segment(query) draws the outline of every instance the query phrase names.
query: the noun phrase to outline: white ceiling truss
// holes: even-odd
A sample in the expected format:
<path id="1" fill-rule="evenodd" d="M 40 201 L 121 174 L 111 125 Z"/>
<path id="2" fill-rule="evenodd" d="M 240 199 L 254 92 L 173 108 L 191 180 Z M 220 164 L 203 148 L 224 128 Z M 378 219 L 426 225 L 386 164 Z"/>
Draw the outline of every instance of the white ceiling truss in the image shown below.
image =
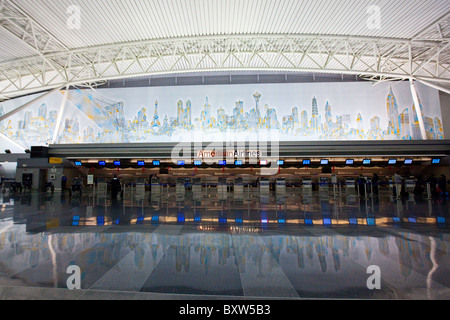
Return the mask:
<path id="1" fill-rule="evenodd" d="M 0 100 L 65 86 L 86 85 L 94 85 L 109 80 L 145 76 L 199 72 L 224 71 L 270 71 L 327 73 L 357 75 L 372 81 L 383 81 L 415 79 L 449 93 L 450 85 L 450 12 L 446 13 L 410 39 L 352 36 L 285 34 L 210 35 L 127 42 L 81 48 L 68 48 L 43 27 L 10 1 L 0 0 L 0 26 L 21 42 L 23 49 L 33 53 L 28 56 L 0 62 Z"/>

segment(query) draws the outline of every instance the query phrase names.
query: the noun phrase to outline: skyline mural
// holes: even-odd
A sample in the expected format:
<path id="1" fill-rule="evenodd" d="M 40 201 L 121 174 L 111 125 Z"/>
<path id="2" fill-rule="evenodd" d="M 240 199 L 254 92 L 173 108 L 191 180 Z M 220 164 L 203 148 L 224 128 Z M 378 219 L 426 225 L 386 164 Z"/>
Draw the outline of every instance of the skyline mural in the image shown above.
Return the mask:
<path id="1" fill-rule="evenodd" d="M 272 84 L 133 88 L 87 90 L 70 90 L 57 140 L 58 143 L 114 143 L 151 142 L 257 140 L 276 136 L 280 141 L 325 140 L 421 140 L 418 115 L 407 83 L 381 84 L 374 86 L 368 82 L 345 83 Z M 45 145 L 51 143 L 62 99 L 62 92 L 53 95 L 0 123 L 0 132 L 27 147 L 34 145 Z M 428 139 L 444 139 L 438 91 L 424 86 L 417 86 L 422 114 Z M 32 96 L 8 101 L 0 105 L 0 116 L 34 98 Z"/>

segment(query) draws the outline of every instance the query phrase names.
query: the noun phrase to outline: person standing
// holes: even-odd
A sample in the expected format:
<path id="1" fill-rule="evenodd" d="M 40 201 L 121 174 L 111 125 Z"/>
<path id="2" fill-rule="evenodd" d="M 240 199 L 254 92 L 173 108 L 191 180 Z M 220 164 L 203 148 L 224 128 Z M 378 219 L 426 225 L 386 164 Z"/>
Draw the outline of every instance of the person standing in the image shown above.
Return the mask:
<path id="1" fill-rule="evenodd" d="M 365 186 L 367 182 L 365 178 L 361 175 L 359 177 L 358 182 L 359 194 L 361 197 L 365 197 L 366 189 L 365 191 Z"/>
<path id="2" fill-rule="evenodd" d="M 445 175 L 443 173 L 438 180 L 438 188 L 439 188 L 442 195 L 445 196 L 447 191 L 447 180 Z"/>
<path id="3" fill-rule="evenodd" d="M 374 196 L 378 196 L 379 190 L 379 176 L 375 173 L 374 173 L 371 181 L 372 185 L 373 194 Z"/>
<path id="4" fill-rule="evenodd" d="M 426 182 L 430 184 L 430 189 L 432 197 L 437 195 L 436 186 L 437 182 L 438 182 L 434 175 L 435 174 L 431 174 L 426 181 Z"/>
<path id="5" fill-rule="evenodd" d="M 121 185 L 120 181 L 117 177 L 115 174 L 111 182 L 111 196 L 112 200 L 117 200 L 117 197 L 119 193 L 121 190 Z"/>
<path id="6" fill-rule="evenodd" d="M 403 180 L 401 176 L 399 171 L 398 171 L 394 174 L 393 178 L 393 182 L 394 184 L 393 193 L 394 197 L 396 197 L 398 198 L 401 191 L 401 187 Z"/>

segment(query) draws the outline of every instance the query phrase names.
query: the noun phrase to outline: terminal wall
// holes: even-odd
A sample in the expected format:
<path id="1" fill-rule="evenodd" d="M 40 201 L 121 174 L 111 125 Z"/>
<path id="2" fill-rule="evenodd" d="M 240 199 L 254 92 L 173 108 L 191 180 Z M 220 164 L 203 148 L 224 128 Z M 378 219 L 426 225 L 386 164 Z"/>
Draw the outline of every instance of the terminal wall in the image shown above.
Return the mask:
<path id="1" fill-rule="evenodd" d="M 447 139 L 450 139 L 450 95 L 446 93 L 442 92 L 440 92 L 441 113 L 442 117 L 444 133 L 444 137 Z"/>

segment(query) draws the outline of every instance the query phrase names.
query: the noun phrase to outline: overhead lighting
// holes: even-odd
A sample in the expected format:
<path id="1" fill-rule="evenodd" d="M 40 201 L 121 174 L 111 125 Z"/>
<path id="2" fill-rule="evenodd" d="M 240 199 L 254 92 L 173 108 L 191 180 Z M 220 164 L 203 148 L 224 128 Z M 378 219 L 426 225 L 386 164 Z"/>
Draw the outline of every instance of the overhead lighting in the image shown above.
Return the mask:
<path id="1" fill-rule="evenodd" d="M 432 159 L 432 164 L 440 164 L 441 159 L 437 158 L 433 158 L 435 159 Z"/>
<path id="2" fill-rule="evenodd" d="M 388 162 L 389 165 L 395 165 L 397 161 L 396 159 L 390 159 Z"/>

